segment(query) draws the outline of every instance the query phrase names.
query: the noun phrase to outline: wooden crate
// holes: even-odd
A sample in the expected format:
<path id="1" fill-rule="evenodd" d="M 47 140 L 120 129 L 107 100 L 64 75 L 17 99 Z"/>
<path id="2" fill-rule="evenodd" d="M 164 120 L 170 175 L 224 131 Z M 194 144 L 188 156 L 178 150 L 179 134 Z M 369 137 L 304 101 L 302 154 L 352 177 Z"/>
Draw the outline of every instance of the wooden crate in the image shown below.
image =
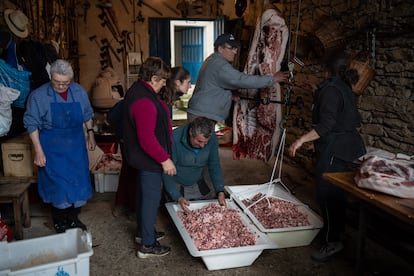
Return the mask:
<path id="1" fill-rule="evenodd" d="M 26 143 L 5 142 L 1 144 L 2 152 L 3 168 L 4 172 L 4 176 L 33 176 L 34 172 L 32 154 L 31 149 L 31 145 Z"/>

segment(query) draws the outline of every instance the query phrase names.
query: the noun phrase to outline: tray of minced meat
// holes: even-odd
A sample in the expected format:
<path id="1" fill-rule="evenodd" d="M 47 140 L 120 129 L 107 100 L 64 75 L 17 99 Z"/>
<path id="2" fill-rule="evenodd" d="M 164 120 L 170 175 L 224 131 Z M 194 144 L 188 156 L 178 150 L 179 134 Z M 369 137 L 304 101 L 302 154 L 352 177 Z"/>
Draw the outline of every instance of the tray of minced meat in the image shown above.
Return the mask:
<path id="1" fill-rule="evenodd" d="M 281 248 L 303 246 L 309 245 L 318 232 L 323 225 L 322 219 L 311 209 L 305 204 L 295 197 L 283 187 L 274 183 L 269 184 L 247 185 L 225 186 L 226 191 L 230 194 L 230 198 L 235 201 L 261 232 L 265 233 Z"/>
<path id="2" fill-rule="evenodd" d="M 191 201 L 189 207 L 191 214 L 185 214 L 178 203 L 173 202 L 167 203 L 165 205 L 175 225 L 183 239 L 191 255 L 195 257 L 201 257 L 207 268 L 211 270 L 248 266 L 254 262 L 264 249 L 275 249 L 279 246 L 258 229 L 233 201 L 227 200 L 227 208 L 219 205 L 217 200 L 204 200 L 202 201 Z"/>

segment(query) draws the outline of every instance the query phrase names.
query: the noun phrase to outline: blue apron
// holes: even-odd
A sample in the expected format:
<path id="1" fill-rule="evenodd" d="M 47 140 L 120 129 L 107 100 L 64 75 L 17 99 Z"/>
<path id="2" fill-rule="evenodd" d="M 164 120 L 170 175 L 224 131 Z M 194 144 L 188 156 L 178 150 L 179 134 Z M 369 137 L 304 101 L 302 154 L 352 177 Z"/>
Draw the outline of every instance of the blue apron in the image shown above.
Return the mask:
<path id="1" fill-rule="evenodd" d="M 71 102 L 60 103 L 56 102 L 56 92 L 54 92 L 54 102 L 50 103 L 50 107 L 52 120 L 52 128 L 48 129 L 42 129 L 39 134 L 40 140 L 46 159 L 46 166 L 38 170 L 38 186 L 39 194 L 45 203 L 53 203 L 53 206 L 60 208 L 65 208 L 69 207 L 73 204 L 80 206 L 85 204 L 86 200 L 90 198 L 92 194 L 92 190 L 89 171 L 89 164 L 83 127 L 83 120 L 81 107 L 79 102 L 75 102 L 70 89 L 68 91 L 68 101 L 71 97 Z"/>

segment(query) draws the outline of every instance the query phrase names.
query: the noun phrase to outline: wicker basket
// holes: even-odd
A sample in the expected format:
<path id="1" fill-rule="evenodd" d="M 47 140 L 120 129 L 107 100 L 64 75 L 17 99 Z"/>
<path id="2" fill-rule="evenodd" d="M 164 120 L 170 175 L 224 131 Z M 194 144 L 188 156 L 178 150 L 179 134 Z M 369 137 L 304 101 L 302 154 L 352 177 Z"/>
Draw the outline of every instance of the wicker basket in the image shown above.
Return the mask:
<path id="1" fill-rule="evenodd" d="M 329 19 L 323 22 L 323 23 L 310 37 L 312 43 L 314 48 L 314 52 L 319 56 L 323 56 L 327 50 L 338 49 L 344 48 L 345 40 L 343 33 L 334 19 Z"/>
<path id="2" fill-rule="evenodd" d="M 374 71 L 371 67 L 368 60 L 364 61 L 354 60 L 352 60 L 350 66 L 350 67 L 355 69 L 358 71 L 359 75 L 359 81 L 355 84 L 352 87 L 355 94 L 360 95 L 362 94 L 365 89 L 369 84 L 369 82 L 373 79 L 374 75 Z"/>

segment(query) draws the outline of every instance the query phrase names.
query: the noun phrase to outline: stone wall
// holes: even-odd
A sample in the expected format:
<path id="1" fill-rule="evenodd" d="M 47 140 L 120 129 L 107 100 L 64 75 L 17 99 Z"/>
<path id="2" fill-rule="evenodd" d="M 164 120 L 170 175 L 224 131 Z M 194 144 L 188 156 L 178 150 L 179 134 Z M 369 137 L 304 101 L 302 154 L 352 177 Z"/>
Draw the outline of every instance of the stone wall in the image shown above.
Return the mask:
<path id="1" fill-rule="evenodd" d="M 306 64 L 303 66 L 295 65 L 295 83 L 292 95 L 292 102 L 298 96 L 303 98 L 305 103 L 302 109 L 293 107 L 288 121 L 287 147 L 300 135 L 311 129 L 311 104 L 313 90 L 310 86 L 317 83 L 323 78 L 319 60 L 322 50 L 312 39 L 318 29 L 329 28 L 327 23 L 331 17 L 337 24 L 337 32 L 330 32 L 334 36 L 342 37 L 345 50 L 354 60 L 368 61 L 375 74 L 373 78 L 358 99 L 358 106 L 362 119 L 362 126 L 360 131 L 367 146 L 371 146 L 387 150 L 395 153 L 402 152 L 410 155 L 414 155 L 414 94 L 412 90 L 414 86 L 414 4 L 408 4 L 409 1 L 390 0 L 386 1 L 360 1 L 324 0 L 302 1 L 300 13 L 299 27 L 297 29 L 298 1 L 293 1 L 291 10 L 290 1 L 282 1 L 286 8 L 284 12 L 287 24 L 292 17 L 290 28 L 293 32 L 291 49 L 295 49 L 296 33 L 298 33 L 296 48 L 297 56 Z M 307 167 L 311 167 L 311 158 L 313 150 L 312 142 L 304 145 L 295 159 Z M 299 128 L 296 124 L 298 116 L 304 119 L 304 126 Z"/>

